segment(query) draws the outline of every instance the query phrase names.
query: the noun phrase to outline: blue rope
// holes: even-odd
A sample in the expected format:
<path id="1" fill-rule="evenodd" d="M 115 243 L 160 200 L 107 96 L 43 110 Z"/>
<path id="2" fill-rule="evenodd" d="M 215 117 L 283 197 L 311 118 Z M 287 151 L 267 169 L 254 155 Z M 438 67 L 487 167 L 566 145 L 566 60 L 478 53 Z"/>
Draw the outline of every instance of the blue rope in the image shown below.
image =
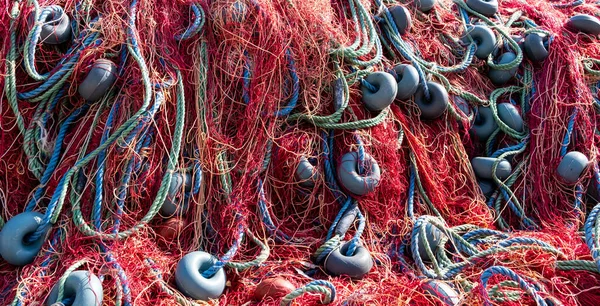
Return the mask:
<path id="1" fill-rule="evenodd" d="M 499 266 L 493 266 L 486 269 L 482 274 L 480 278 L 483 287 L 486 288 L 489 280 L 492 276 L 497 275 L 502 275 L 508 277 L 519 284 L 519 287 L 524 290 L 531 295 L 536 302 L 538 306 L 546 306 L 548 305 L 544 299 L 537 293 L 538 289 L 531 285 L 524 279 L 518 275 L 513 271 L 511 269 Z M 486 306 L 491 306 L 492 304 L 487 298 L 484 302 Z"/>
<path id="2" fill-rule="evenodd" d="M 414 209 L 414 205 L 415 185 L 416 175 L 415 170 L 413 165 L 411 163 L 410 169 L 409 186 L 407 204 L 407 211 L 410 219 L 413 221 L 415 220 Z"/>
<path id="3" fill-rule="evenodd" d="M 263 182 L 259 177 L 258 182 L 258 188 L 259 194 L 258 205 L 260 214 L 262 218 L 261 219 L 263 223 L 271 235 L 274 235 L 276 240 L 280 242 L 287 242 L 292 240 L 292 238 L 277 228 L 273 222 L 269 213 L 268 209 L 266 205 L 265 195 L 263 186 Z"/>
<path id="4" fill-rule="evenodd" d="M 499 247 L 508 247 L 515 244 L 526 245 L 539 245 L 539 246 L 551 248 L 552 246 L 540 240 L 534 238 L 520 237 L 517 237 L 509 239 L 503 241 L 499 243 L 498 244 Z"/>
<path id="5" fill-rule="evenodd" d="M 250 83 L 252 75 L 251 74 L 249 60 L 248 54 L 246 50 L 244 50 L 244 56 L 243 77 L 243 84 L 242 88 L 243 90 L 242 95 L 242 99 L 247 106 L 250 102 L 250 97 L 249 93 L 250 89 Z"/>
<path id="6" fill-rule="evenodd" d="M 600 226 L 598 223 L 599 219 L 600 211 L 600 204 L 597 204 L 588 215 L 588 216 L 584 225 L 585 240 L 588 247 L 591 251 L 591 255 L 597 266 L 599 272 L 600 274 L 600 245 L 597 244 L 599 238 L 595 236 L 596 227 Z"/>
<path id="7" fill-rule="evenodd" d="M 62 145 L 72 123 L 75 121 L 89 109 L 89 104 L 86 103 L 77 109 L 61 124 L 58 135 L 55 141 L 55 146 L 50 160 L 45 170 L 40 182 L 40 186 L 36 188 L 34 195 L 26 207 L 25 211 L 32 211 L 35 207 L 42 196 L 46 186 L 60 161 Z M 35 239 L 30 237 L 30 242 L 37 240 Z"/>
<path id="8" fill-rule="evenodd" d="M 335 232 L 337 226 L 339 222 L 346 213 L 356 206 L 356 205 L 355 201 L 351 198 L 348 197 L 340 210 L 337 215 L 329 229 L 325 240 L 328 240 L 332 238 Z"/>
<path id="9" fill-rule="evenodd" d="M 471 231 L 467 233 L 462 236 L 463 238 L 464 239 L 468 241 L 473 238 L 477 237 L 498 236 L 501 238 L 505 239 L 509 237 L 508 235 L 502 232 L 494 230 L 488 229 L 476 229 L 478 230 Z"/>
<path id="10" fill-rule="evenodd" d="M 193 23 L 186 30 L 183 34 L 179 34 L 175 35 L 175 40 L 186 40 L 192 37 L 201 31 L 205 22 L 205 15 L 204 11 L 201 6 L 197 3 L 191 3 L 191 8 L 195 16 Z"/>
<path id="11" fill-rule="evenodd" d="M 234 242 L 228 251 L 212 266 L 208 269 L 202 272 L 201 275 L 204 277 L 209 278 L 213 276 L 221 269 L 234 257 L 238 250 L 242 240 L 244 236 L 244 227 L 241 222 L 238 222 L 237 230 L 237 234 L 238 238 Z"/>
<path id="12" fill-rule="evenodd" d="M 97 171 L 95 181 L 96 185 L 95 192 L 94 202 L 92 210 L 92 218 L 94 221 L 94 226 L 99 229 L 101 228 L 101 222 L 100 218 L 102 202 L 103 198 L 103 180 L 105 167 L 106 149 L 104 149 L 98 154 L 97 161 Z M 100 143 L 104 143 L 107 139 L 112 128 L 115 115 L 119 108 L 122 100 L 118 99 L 111 109 L 109 113 L 103 134 Z"/>
<path id="13" fill-rule="evenodd" d="M 324 134 L 324 147 L 323 149 L 325 158 L 324 163 L 324 167 L 326 182 L 330 190 L 338 202 L 342 205 L 344 204 L 347 197 L 341 190 L 336 180 L 335 171 L 335 167 L 333 163 L 334 159 L 333 144 L 334 131 L 330 130 L 327 134 Z"/>
<path id="14" fill-rule="evenodd" d="M 352 239 L 350 240 L 346 254 L 346 256 L 350 256 L 354 255 L 356 249 L 360 244 L 359 242 L 366 225 L 366 221 L 364 215 L 358 209 L 357 215 L 358 221 L 359 219 L 359 224 L 357 229 Z"/>
<path id="15" fill-rule="evenodd" d="M 561 157 L 564 157 L 567 153 L 568 146 L 570 142 L 571 136 L 573 132 L 575 122 L 577 114 L 578 114 L 578 108 L 574 108 L 572 115 L 571 115 L 567 126 L 567 130 L 565 134 L 561 148 L 560 155 L 561 153 Z"/>
<path id="16" fill-rule="evenodd" d="M 52 75 L 44 79 L 44 82 L 40 85 L 32 90 L 22 93 L 17 93 L 17 98 L 23 100 L 29 100 L 34 98 L 45 92 L 56 85 L 67 73 L 71 73 L 75 65 L 78 62 L 83 50 L 93 45 L 96 46 L 100 45 L 101 41 L 97 38 L 100 36 L 99 32 L 90 32 L 88 37 L 88 31 L 83 31 L 80 36 L 80 39 L 85 37 L 81 44 L 72 46 L 67 52 L 67 55 L 63 57 Z M 97 20 L 96 18 L 93 22 Z"/>
<path id="17" fill-rule="evenodd" d="M 523 141 L 515 145 L 503 148 L 496 151 L 491 154 L 490 157 L 497 158 L 501 155 L 507 152 L 520 150 L 527 145 L 528 141 L 528 140 L 526 137 Z"/>
<path id="18" fill-rule="evenodd" d="M 516 206 L 515 205 L 511 199 L 510 195 L 508 193 L 505 188 L 501 186 L 500 191 L 500 192 L 506 201 L 510 208 L 519 218 L 523 224 L 528 229 L 534 229 L 538 227 L 530 218 L 524 215 L 522 210 Z"/>
<path id="19" fill-rule="evenodd" d="M 102 229 L 101 210 L 103 199 L 103 180 L 106 158 L 106 149 L 103 149 L 98 156 L 97 164 L 98 170 L 95 176 L 96 187 L 93 207 L 92 212 L 92 219 L 94 227 L 99 231 Z M 132 305 L 131 298 L 131 293 L 129 286 L 128 278 L 123 269 L 114 257 L 108 248 L 106 242 L 100 241 L 99 246 L 105 258 L 107 263 L 111 265 L 116 271 L 122 287 L 124 301 L 124 305 L 128 306 Z M 120 107 L 121 100 L 117 100 L 109 113 L 103 134 L 101 138 L 100 145 L 104 144 L 107 140 L 113 127 L 115 116 Z M 118 205 L 117 212 L 114 223 L 113 233 L 117 233 L 120 222 L 122 209 L 122 205 Z M 123 176 L 122 182 L 126 180 L 130 175 L 127 170 Z M 133 158 L 128 161 L 128 169 L 131 168 Z M 122 203 L 124 199 L 120 193 L 118 199 Z M 83 187 L 81 183 L 77 188 L 81 190 Z"/>
<path id="20" fill-rule="evenodd" d="M 372 92 L 377 92 L 378 88 L 369 82 L 365 79 L 361 79 L 361 84 L 371 91 Z"/>
<path id="21" fill-rule="evenodd" d="M 280 117 L 289 115 L 293 110 L 297 104 L 299 96 L 299 90 L 300 88 L 299 83 L 299 79 L 296 70 L 295 62 L 291 53 L 290 49 L 286 49 L 285 53 L 288 64 L 289 74 L 292 81 L 292 94 L 288 103 L 286 107 L 282 109 L 277 111 L 275 114 L 276 117 Z"/>

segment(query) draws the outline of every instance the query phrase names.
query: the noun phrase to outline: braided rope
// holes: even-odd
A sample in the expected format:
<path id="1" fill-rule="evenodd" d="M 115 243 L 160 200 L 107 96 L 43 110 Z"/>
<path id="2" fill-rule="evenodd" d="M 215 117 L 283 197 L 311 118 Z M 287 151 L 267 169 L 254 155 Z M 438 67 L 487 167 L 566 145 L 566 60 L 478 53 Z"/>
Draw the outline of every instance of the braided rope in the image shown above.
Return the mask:
<path id="1" fill-rule="evenodd" d="M 70 274 L 80 267 L 86 263 L 87 263 L 87 260 L 83 259 L 85 260 L 80 260 L 71 265 L 64 273 L 62 277 L 59 279 L 58 286 L 58 292 L 56 301 L 61 301 L 63 300 L 64 292 L 64 286 L 67 279 Z"/>
<path id="2" fill-rule="evenodd" d="M 480 278 L 483 288 L 486 288 L 490 277 L 494 275 L 502 275 L 510 278 L 518 284 L 520 288 L 528 293 L 536 302 L 538 306 L 546 306 L 548 305 L 544 299 L 537 293 L 538 290 L 533 286 L 528 283 L 528 282 L 513 271 L 508 268 L 497 266 L 492 266 L 492 267 L 485 269 Z M 489 297 L 488 292 L 484 290 L 485 298 L 485 305 L 492 305 L 489 301 Z"/>
<path id="3" fill-rule="evenodd" d="M 281 306 L 285 306 L 290 305 L 293 300 L 298 297 L 306 293 L 318 293 L 324 295 L 324 299 L 320 299 L 322 304 L 329 304 L 335 300 L 336 290 L 332 283 L 326 281 L 320 280 L 316 280 L 309 283 L 304 286 L 293 291 L 285 296 L 280 303 Z"/>

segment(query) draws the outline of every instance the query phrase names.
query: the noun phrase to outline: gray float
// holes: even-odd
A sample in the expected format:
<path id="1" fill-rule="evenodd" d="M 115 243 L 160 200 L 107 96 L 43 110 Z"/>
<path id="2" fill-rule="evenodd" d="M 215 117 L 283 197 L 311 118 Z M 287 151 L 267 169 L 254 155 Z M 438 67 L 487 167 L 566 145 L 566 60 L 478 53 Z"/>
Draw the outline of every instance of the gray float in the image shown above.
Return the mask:
<path id="1" fill-rule="evenodd" d="M 469 36 L 475 43 L 477 47 L 475 52 L 475 56 L 480 59 L 486 59 L 494 51 L 496 44 L 496 38 L 493 32 L 489 27 L 482 25 L 474 25 L 472 26 L 468 26 L 466 33 L 464 33 L 461 39 L 462 42 L 467 45 L 471 43 Z"/>
<path id="2" fill-rule="evenodd" d="M 490 17 L 497 13 L 498 9 L 498 1 L 496 0 L 466 0 L 466 2 L 467 6 L 476 12 L 477 12 L 485 16 Z"/>
<path id="3" fill-rule="evenodd" d="M 397 85 L 396 81 L 392 75 L 386 72 L 375 72 L 368 75 L 364 80 L 378 89 L 374 92 L 364 85 L 361 85 L 362 94 L 363 94 L 362 100 L 368 110 L 375 112 L 383 110 L 393 102 L 397 93 Z"/>
<path id="4" fill-rule="evenodd" d="M 104 96 L 117 79 L 117 66 L 111 61 L 104 59 L 97 59 L 83 81 L 79 86 L 78 92 L 87 101 L 93 102 L 98 100 Z"/>
<path id="5" fill-rule="evenodd" d="M 355 219 L 359 211 L 358 207 L 359 206 L 355 205 L 354 206 L 344 213 L 344 214 L 340 219 L 337 224 L 334 232 L 335 234 L 343 237 L 345 235 L 347 231 L 354 222 Z"/>
<path id="6" fill-rule="evenodd" d="M 295 172 L 295 177 L 298 182 L 301 186 L 309 188 L 314 186 L 316 182 L 319 178 L 319 173 L 315 167 L 305 156 L 301 156 L 299 161 L 298 166 Z"/>
<path id="7" fill-rule="evenodd" d="M 102 305 L 103 295 L 103 287 L 101 282 L 96 275 L 87 271 L 79 270 L 71 273 L 67 278 L 64 284 L 64 288 L 63 299 L 70 298 L 74 299 L 71 306 L 98 306 Z M 55 284 L 46 302 L 46 306 L 50 306 L 62 301 L 57 301 L 59 285 Z"/>
<path id="8" fill-rule="evenodd" d="M 332 251 L 325 259 L 324 266 L 328 273 L 332 275 L 346 275 L 356 279 L 360 279 L 372 269 L 373 265 L 373 260 L 369 251 L 364 246 L 358 246 L 355 250 L 354 254 L 349 256 L 345 255 L 351 242 L 342 242 L 341 246 Z"/>
<path id="9" fill-rule="evenodd" d="M 509 103 L 501 103 L 497 105 L 497 112 L 500 120 L 512 129 L 518 132 L 522 132 L 524 128 L 524 123 L 522 118 L 517 108 L 513 104 Z"/>
<path id="10" fill-rule="evenodd" d="M 217 258 L 208 253 L 201 251 L 195 251 L 184 256 L 179 262 L 176 269 L 175 276 L 177 286 L 183 294 L 193 299 L 206 301 L 217 298 L 224 292 L 226 284 L 226 275 L 223 269 L 219 269 L 214 276 L 207 278 L 202 276 L 202 272 L 208 270 L 217 262 Z"/>
<path id="11" fill-rule="evenodd" d="M 484 179 L 493 179 L 493 174 L 492 172 L 493 164 L 500 159 L 491 157 L 474 157 L 471 162 L 473 169 L 477 177 Z M 503 180 L 509 177 L 512 171 L 512 166 L 507 160 L 503 159 L 499 161 L 496 169 L 495 174 L 498 179 Z"/>
<path id="12" fill-rule="evenodd" d="M 489 180 L 482 179 L 478 180 L 478 185 L 481 191 L 486 198 L 488 198 L 493 195 L 493 194 L 496 189 L 496 187 L 493 181 Z"/>
<path id="13" fill-rule="evenodd" d="M 454 96 L 454 102 L 457 108 L 467 117 L 471 115 L 471 108 L 467 101 L 463 98 L 459 96 Z"/>
<path id="14" fill-rule="evenodd" d="M 410 13 L 404 6 L 398 5 L 394 5 L 389 7 L 389 11 L 398 30 L 401 35 L 403 35 L 409 31 L 412 25 L 412 19 Z"/>
<path id="15" fill-rule="evenodd" d="M 588 159 L 583 153 L 576 151 L 571 151 L 565 155 L 558 166 L 557 171 L 564 181 L 571 184 L 576 183 L 580 179 L 581 175 L 587 167 L 589 163 Z"/>
<path id="16" fill-rule="evenodd" d="M 380 182 L 380 169 L 375 159 L 370 155 L 366 153 L 364 157 L 365 174 L 358 174 L 358 164 L 359 158 L 357 152 L 349 152 L 344 155 L 338 168 L 338 177 L 340 185 L 350 192 L 356 195 L 364 195 L 374 190 Z"/>
<path id="17" fill-rule="evenodd" d="M 421 226 L 425 226 L 425 237 L 419 236 L 418 247 L 419 256 L 423 261 L 427 262 L 431 262 L 432 260 L 427 253 L 425 243 L 426 240 L 434 256 L 438 251 L 441 246 L 441 241 L 443 234 L 436 226 L 429 223 L 427 223 Z"/>
<path id="18" fill-rule="evenodd" d="M 0 254 L 4 260 L 12 265 L 19 266 L 23 266 L 34 261 L 45 241 L 45 234 L 36 241 L 30 243 L 26 242 L 27 237 L 35 232 L 39 226 L 43 224 L 43 215 L 36 212 L 24 212 L 13 217 L 6 222 L 0 233 Z"/>
<path id="19" fill-rule="evenodd" d="M 600 34 L 600 20 L 593 16 L 585 14 L 579 14 L 570 18 L 567 24 L 569 27 L 580 32 L 592 35 L 596 35 Z"/>
<path id="20" fill-rule="evenodd" d="M 445 88 L 441 84 L 434 82 L 426 82 L 428 87 L 430 95 L 430 99 L 428 100 L 425 95 L 425 92 L 423 86 L 420 86 L 415 94 L 414 99 L 415 104 L 418 106 L 421 112 L 421 118 L 430 120 L 435 119 L 439 117 L 444 113 L 448 106 L 449 100 L 448 94 Z"/>
<path id="21" fill-rule="evenodd" d="M 471 133 L 476 136 L 479 141 L 485 142 L 498 127 L 498 126 L 493 116 L 492 110 L 488 107 L 479 106 L 477 114 L 471 128 Z"/>
<path id="22" fill-rule="evenodd" d="M 176 215 L 180 215 L 185 214 L 188 208 L 188 203 L 184 199 L 184 192 L 188 192 L 191 190 L 192 178 L 190 173 L 184 173 L 176 172 L 172 174 L 171 181 L 167 195 L 163 204 L 160 210 L 162 216 L 168 217 Z"/>
<path id="23" fill-rule="evenodd" d="M 436 0 L 415 0 L 413 3 L 418 10 L 425 13 L 429 12 L 435 5 L 436 4 Z"/>
<path id="24" fill-rule="evenodd" d="M 53 5 L 44 9 L 45 10 L 50 10 L 50 12 L 47 16 L 43 22 L 40 33 L 40 41 L 46 44 L 60 44 L 69 41 L 71 38 L 71 34 L 70 19 L 61 6 Z"/>
<path id="25" fill-rule="evenodd" d="M 419 86 L 419 75 L 417 70 L 414 66 L 407 64 L 401 64 L 394 67 L 393 70 L 396 75 L 397 85 L 397 90 L 396 99 L 401 100 L 407 100 L 415 94 Z"/>
<path id="26" fill-rule="evenodd" d="M 541 62 L 545 60 L 548 56 L 549 52 L 544 44 L 547 39 L 547 36 L 542 36 L 537 33 L 531 33 L 527 35 L 523 44 L 526 54 L 529 59 L 534 62 Z"/>
<path id="27" fill-rule="evenodd" d="M 429 280 L 424 286 L 425 291 L 441 300 L 445 305 L 452 306 L 459 305 L 460 299 L 458 292 L 450 285 L 448 283 L 436 280 Z"/>
<path id="28" fill-rule="evenodd" d="M 488 75 L 490 79 L 494 85 L 499 86 L 506 84 L 509 81 L 516 75 L 518 69 L 518 65 L 512 69 L 506 70 L 494 69 L 490 68 Z M 499 58 L 497 64 L 508 64 L 516 59 L 516 54 L 512 52 L 504 52 Z"/>

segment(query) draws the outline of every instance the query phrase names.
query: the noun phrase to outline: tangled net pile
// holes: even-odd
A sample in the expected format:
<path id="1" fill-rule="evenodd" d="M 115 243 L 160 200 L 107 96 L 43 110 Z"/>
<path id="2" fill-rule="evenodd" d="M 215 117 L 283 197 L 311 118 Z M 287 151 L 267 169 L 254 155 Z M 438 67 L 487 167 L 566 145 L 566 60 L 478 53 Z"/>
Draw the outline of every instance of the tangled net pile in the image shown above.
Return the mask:
<path id="1" fill-rule="evenodd" d="M 273 0 L 156 1 L 152 0 L 2 0 L 0 18 L 1 56 L 0 158 L 0 303 L 4 305 L 249 305 L 330 304 L 337 305 L 596 305 L 600 295 L 600 172 L 598 165 L 600 62 L 600 7 L 592 1 L 499 0 L 497 11 L 489 12 L 495 1 Z"/>

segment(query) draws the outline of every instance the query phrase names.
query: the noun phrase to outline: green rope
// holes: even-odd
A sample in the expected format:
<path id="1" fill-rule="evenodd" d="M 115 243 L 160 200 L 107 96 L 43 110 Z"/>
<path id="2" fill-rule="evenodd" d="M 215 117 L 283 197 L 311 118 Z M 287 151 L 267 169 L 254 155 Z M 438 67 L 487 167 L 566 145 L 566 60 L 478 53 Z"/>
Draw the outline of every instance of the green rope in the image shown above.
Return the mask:
<path id="1" fill-rule="evenodd" d="M 58 285 L 58 293 L 56 301 L 62 301 L 64 296 L 64 286 L 67 279 L 70 274 L 83 265 L 88 261 L 84 259 L 76 262 L 68 268 L 60 279 Z"/>
<path id="2" fill-rule="evenodd" d="M 11 20 L 10 23 L 10 47 L 6 57 L 5 88 L 6 97 L 7 97 L 9 105 L 14 113 L 17 126 L 21 134 L 25 134 L 26 130 L 24 120 L 19 110 L 18 106 L 16 84 L 16 60 L 17 56 L 16 45 L 16 29 L 17 23 L 20 13 L 19 4 L 20 6 L 20 1 L 14 1 L 13 4 L 10 15 Z"/>
<path id="3" fill-rule="evenodd" d="M 529 250 L 535 249 L 543 251 L 565 259 L 566 255 L 559 250 L 553 247 L 543 246 L 535 244 L 519 245 L 514 245 L 503 247 L 495 247 L 484 250 L 479 250 L 457 233 L 472 226 L 471 225 L 452 228 L 448 228 L 441 220 L 435 217 L 428 217 L 428 222 L 440 230 L 443 234 L 440 241 L 437 254 L 434 254 L 426 238 L 422 240 L 426 252 L 430 259 L 434 269 L 434 273 L 440 278 L 444 278 L 447 273 L 457 269 L 461 269 L 477 262 L 487 257 L 501 253 L 508 253 L 516 251 Z M 471 254 L 474 254 L 457 263 L 452 262 L 446 253 L 444 245 L 451 239 L 452 238 L 453 243 L 459 244 L 461 248 Z M 420 237 L 426 237 L 425 226 L 421 226 L 419 233 Z"/>
<path id="4" fill-rule="evenodd" d="M 239 271 L 242 271 L 252 267 L 258 266 L 267 260 L 270 254 L 270 249 L 268 245 L 264 243 L 254 235 L 251 232 L 247 231 L 247 235 L 252 238 L 255 244 L 256 244 L 261 248 L 261 252 L 259 254 L 254 260 L 246 262 L 228 262 L 227 265 L 228 267 L 233 268 Z"/>
<path id="5" fill-rule="evenodd" d="M 473 10 L 462 0 L 453 0 L 457 5 L 471 14 L 477 17 L 483 21 L 491 27 L 496 29 L 501 36 L 508 42 L 512 50 L 516 52 L 516 56 L 514 60 L 508 63 L 502 64 L 498 64 L 494 63 L 493 56 L 492 54 L 488 55 L 487 64 L 491 69 L 502 70 L 509 70 L 519 66 L 523 59 L 523 55 L 522 51 L 514 40 L 509 33 L 507 33 L 503 27 L 499 26 L 494 22 L 485 16 Z M 509 21 L 515 16 L 514 14 Z"/>
<path id="6" fill-rule="evenodd" d="M 506 287 L 510 288 L 521 289 L 518 283 L 514 281 L 510 280 L 506 280 L 499 283 L 493 286 L 488 290 L 488 294 L 490 298 L 498 302 L 504 302 L 511 301 L 515 302 L 520 300 L 522 296 L 522 292 L 517 290 L 507 290 L 501 287 Z"/>
<path id="7" fill-rule="evenodd" d="M 304 286 L 293 291 L 285 296 L 280 302 L 280 306 L 285 306 L 290 305 L 293 300 L 298 297 L 306 293 L 318 293 L 323 294 L 325 298 L 320 302 L 323 304 L 328 304 L 332 302 L 332 294 L 331 289 L 325 286 L 317 284 L 310 285 Z"/>
<path id="8" fill-rule="evenodd" d="M 592 58 L 586 58 L 582 60 L 583 67 L 586 72 L 594 76 L 599 77 L 600 75 L 600 70 L 594 69 L 592 67 L 600 65 L 600 60 Z"/>
<path id="9" fill-rule="evenodd" d="M 158 212 L 166 197 L 171 183 L 172 174 L 177 168 L 181 146 L 183 130 L 185 122 L 185 100 L 183 84 L 180 71 L 176 69 L 178 81 L 177 82 L 177 109 L 175 130 L 171 149 L 168 156 L 168 162 L 166 171 L 156 196 L 146 215 L 136 224 L 129 229 L 115 234 L 102 233 L 95 230 L 84 220 L 79 203 L 75 203 L 72 207 L 73 219 L 79 230 L 86 235 L 91 236 L 96 236 L 102 239 L 109 240 L 113 240 L 126 238 L 145 226 Z M 78 169 L 84 166 L 97 156 L 99 152 L 135 128 L 137 122 L 147 108 L 149 103 L 151 90 L 147 87 L 146 98 L 140 110 L 136 113 L 115 131 L 112 135 L 108 137 L 107 141 L 78 162 L 78 165 L 74 166 L 65 174 L 66 178 L 65 183 L 68 188 L 68 182 Z M 150 84 L 144 60 L 138 57 L 135 52 L 131 51 L 132 56 L 140 65 L 144 79 L 148 77 L 147 82 L 144 82 L 146 86 L 150 86 Z M 63 205 L 67 187 L 62 189 L 59 199 L 59 207 Z M 60 212 L 60 208 L 57 208 L 57 212 Z"/>
<path id="10" fill-rule="evenodd" d="M 594 261 L 586 260 L 565 260 L 563 261 L 557 261 L 556 264 L 556 268 L 562 270 L 580 270 L 589 271 L 594 273 L 598 273 L 598 269 L 596 264 Z"/>
<path id="11" fill-rule="evenodd" d="M 349 99 L 349 87 L 346 79 L 343 74 L 339 65 L 335 61 L 336 73 L 337 79 L 340 80 L 343 90 L 343 97 L 342 102 L 340 106 L 333 114 L 326 116 L 322 116 L 306 114 L 299 113 L 290 115 L 288 118 L 288 121 L 304 120 L 310 122 L 319 128 L 321 124 L 332 123 L 337 123 L 341 118 L 344 111 L 348 105 Z"/>
<path id="12" fill-rule="evenodd" d="M 357 34 L 354 42 L 350 46 L 344 47 L 340 47 L 331 51 L 332 55 L 356 65 L 369 67 L 378 64 L 382 58 L 382 49 L 380 41 L 370 15 L 359 0 L 348 0 L 350 10 Z M 364 56 L 370 53 L 375 46 L 376 52 L 376 56 L 370 60 L 364 61 L 358 59 L 359 57 Z M 366 36 L 366 40 L 361 46 L 361 38 Z"/>
<path id="13" fill-rule="evenodd" d="M 411 163 L 414 169 L 415 175 L 415 181 L 420 194 L 423 198 L 423 199 L 431 210 L 432 210 L 435 215 L 441 217 L 441 214 L 433 204 L 430 199 L 427 195 L 425 190 L 423 186 L 422 185 L 419 174 L 418 165 L 417 167 L 416 159 L 413 152 L 411 150 L 410 155 L 410 157 Z"/>
<path id="14" fill-rule="evenodd" d="M 145 263 L 150 269 L 152 275 L 157 279 L 160 290 L 169 295 L 173 297 L 180 305 L 187 306 L 198 306 L 201 304 L 198 304 L 185 298 L 182 294 L 177 291 L 172 289 L 164 280 L 161 275 L 159 271 L 155 271 L 148 259 L 146 258 Z"/>

